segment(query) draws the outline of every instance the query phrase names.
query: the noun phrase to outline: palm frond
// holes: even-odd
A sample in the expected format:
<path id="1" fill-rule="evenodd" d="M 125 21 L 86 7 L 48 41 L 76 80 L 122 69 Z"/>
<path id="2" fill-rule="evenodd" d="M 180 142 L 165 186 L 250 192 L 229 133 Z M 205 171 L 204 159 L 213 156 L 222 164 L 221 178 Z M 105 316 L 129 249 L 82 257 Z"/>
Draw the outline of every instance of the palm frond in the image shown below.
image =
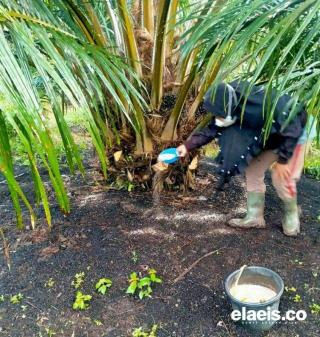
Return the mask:
<path id="1" fill-rule="evenodd" d="M 191 28 L 181 37 L 186 41 L 182 47 L 182 59 L 189 57 L 189 53 L 197 46 L 202 51 L 199 60 L 205 72 L 209 73 L 217 59 L 221 59 L 220 71 L 214 82 L 218 82 L 236 77 L 249 80 L 251 84 L 247 90 L 246 98 L 252 86 L 260 81 L 266 83 L 267 89 L 275 88 L 279 91 L 276 99 L 269 109 L 265 104 L 266 122 L 266 130 L 265 137 L 267 137 L 272 123 L 272 117 L 277 101 L 281 95 L 288 92 L 293 95 L 296 102 L 302 102 L 310 106 L 309 101 L 316 102 L 317 90 L 313 90 L 315 83 L 314 77 L 299 74 L 299 69 L 311 69 L 317 74 L 317 62 L 319 58 L 319 27 L 320 1 L 315 0 L 303 1 L 271 1 L 267 2 L 258 0 L 250 2 L 233 0 L 224 4 L 219 13 L 211 12 L 206 16 L 200 16 L 201 20 L 200 24 Z M 244 65 L 229 74 L 228 70 L 242 58 L 247 59 Z M 183 20 L 193 20 L 197 14 L 193 14 L 188 18 Z M 298 87 L 293 83 L 299 83 Z"/>
<path id="2" fill-rule="evenodd" d="M 47 169 L 61 209 L 67 214 L 71 209 L 60 171 L 58 156 L 48 128 L 41 97 L 44 92 L 50 103 L 61 137 L 70 169 L 73 172 L 77 166 L 84 174 L 81 157 L 59 104 L 62 91 L 70 104 L 84 112 L 87 127 L 100 160 L 102 170 L 106 176 L 108 163 L 105 152 L 105 146 L 108 132 L 98 112 L 99 106 L 106 106 L 106 94 L 113 105 L 118 107 L 120 112 L 126 116 L 128 121 L 138 133 L 141 128 L 141 117 L 137 118 L 135 112 L 137 108 L 144 109 L 146 105 L 142 96 L 144 89 L 135 73 L 107 45 L 107 41 L 97 34 L 102 27 L 97 24 L 98 17 L 91 14 L 92 26 L 86 21 L 87 31 L 83 31 L 77 24 L 75 15 L 61 26 L 61 22 L 48 10 L 42 1 L 30 0 L 27 7 L 21 8 L 20 2 L 12 1 L 9 6 L 7 2 L 3 1 L 0 8 L 0 91 L 15 108 L 14 113 L 3 112 L 6 120 L 13 128 L 23 145 L 28 156 L 37 198 L 43 205 L 48 223 L 51 224 L 51 219 L 47 195 L 38 170 L 40 164 Z M 18 223 L 21 228 L 20 208 L 18 198 L 22 199 L 29 209 L 34 224 L 34 212 L 15 179 L 12 168 L 8 171 L 11 153 L 7 151 L 5 166 L 1 171 L 5 176 L 9 184 L 12 197 L 18 216 Z M 60 11 L 67 18 L 71 8 L 57 0 L 56 6 L 61 4 Z M 35 72 L 41 80 L 41 89 L 35 85 Z M 87 5 L 83 8 L 92 11 L 92 7 Z M 89 27 L 92 38 L 88 40 Z M 128 80 L 128 76 L 134 81 L 134 85 Z M 100 43 L 96 43 L 95 39 L 100 39 Z"/>

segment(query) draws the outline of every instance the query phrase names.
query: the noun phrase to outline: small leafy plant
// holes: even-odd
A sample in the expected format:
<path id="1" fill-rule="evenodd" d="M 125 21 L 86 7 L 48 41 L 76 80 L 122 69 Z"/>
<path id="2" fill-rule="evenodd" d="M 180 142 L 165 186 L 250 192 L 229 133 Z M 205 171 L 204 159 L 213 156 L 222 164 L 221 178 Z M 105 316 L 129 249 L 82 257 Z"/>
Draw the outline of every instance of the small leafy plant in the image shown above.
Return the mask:
<path id="1" fill-rule="evenodd" d="M 293 301 L 296 302 L 302 302 L 301 296 L 298 294 L 297 294 L 293 297 Z"/>
<path id="2" fill-rule="evenodd" d="M 126 293 L 129 294 L 134 295 L 138 293 L 139 298 L 142 299 L 146 297 L 151 297 L 152 292 L 153 292 L 152 288 L 152 284 L 155 283 L 160 283 L 162 282 L 161 278 L 158 277 L 157 274 L 156 270 L 152 269 L 149 269 L 148 274 L 149 275 L 142 278 L 139 278 L 136 272 L 134 272 L 130 274 L 129 283 L 130 283 L 128 288 L 127 289 Z"/>
<path id="3" fill-rule="evenodd" d="M 23 305 L 22 305 L 19 307 L 23 310 L 21 311 L 26 311 L 28 307 L 29 306 Z"/>
<path id="4" fill-rule="evenodd" d="M 106 278 L 102 278 L 96 283 L 95 287 L 98 292 L 104 295 L 106 294 L 108 289 L 112 286 L 112 281 L 110 279 Z"/>
<path id="5" fill-rule="evenodd" d="M 301 261 L 297 259 L 293 260 L 292 261 L 292 262 L 299 265 L 303 265 L 303 261 Z"/>
<path id="6" fill-rule="evenodd" d="M 80 272 L 80 273 L 75 274 L 74 280 L 72 281 L 71 285 L 74 286 L 75 289 L 79 289 L 82 285 L 84 282 L 85 274 L 84 272 Z"/>
<path id="7" fill-rule="evenodd" d="M 139 282 L 139 278 L 136 272 L 134 272 L 130 274 L 129 281 L 129 287 L 127 289 L 126 293 L 134 295 L 138 287 Z"/>
<path id="8" fill-rule="evenodd" d="M 3 303 L 5 300 L 5 296 L 4 295 L 0 295 L 0 303 Z"/>
<path id="9" fill-rule="evenodd" d="M 115 184 L 117 189 L 121 190 L 124 189 L 128 191 L 129 192 L 133 191 L 135 187 L 135 184 L 131 182 L 129 181 L 131 180 L 125 180 L 120 177 L 118 179 L 117 177 Z"/>
<path id="10" fill-rule="evenodd" d="M 54 278 L 50 278 L 45 282 L 45 286 L 46 288 L 50 288 L 54 287 L 55 283 L 56 282 L 52 279 Z"/>
<path id="11" fill-rule="evenodd" d="M 298 290 L 294 287 L 290 287 L 286 286 L 285 289 L 286 292 L 293 292 L 293 293 L 297 291 Z"/>
<path id="12" fill-rule="evenodd" d="M 96 319 L 93 320 L 93 321 L 96 326 L 102 326 L 103 324 L 100 320 Z"/>
<path id="13" fill-rule="evenodd" d="M 132 337 L 157 337 L 157 333 L 158 325 L 153 325 L 152 329 L 148 332 L 143 331 L 143 328 L 141 327 L 134 329 L 133 334 L 132 332 Z"/>
<path id="14" fill-rule="evenodd" d="M 84 310 L 88 308 L 89 307 L 89 303 L 93 296 L 84 294 L 80 291 L 77 291 L 75 300 L 73 304 L 73 309 L 76 310 Z"/>
<path id="15" fill-rule="evenodd" d="M 151 282 L 156 283 L 162 283 L 161 277 L 160 279 L 157 275 L 157 273 L 155 269 L 149 269 L 148 273 L 150 278 Z"/>
<path id="16" fill-rule="evenodd" d="M 285 291 L 292 294 L 293 295 L 294 293 L 294 296 L 290 297 L 290 299 L 297 303 L 302 302 L 302 300 L 301 295 L 297 293 L 297 289 L 294 287 L 287 287 L 286 285 L 285 290 Z"/>
<path id="17" fill-rule="evenodd" d="M 19 294 L 13 295 L 10 297 L 10 302 L 13 304 L 19 304 L 23 298 L 23 295 L 21 293 L 17 293 Z"/>
<path id="18" fill-rule="evenodd" d="M 136 264 L 138 261 L 138 255 L 136 251 L 134 250 L 132 251 L 132 255 L 131 260 L 134 261 L 132 262 Z"/>
<path id="19" fill-rule="evenodd" d="M 46 326 L 45 331 L 48 336 L 48 337 L 52 337 L 52 336 L 56 335 L 56 332 L 52 329 L 50 327 L 47 327 Z"/>
<path id="20" fill-rule="evenodd" d="M 320 315 L 320 304 L 314 303 L 309 306 L 312 314 Z"/>

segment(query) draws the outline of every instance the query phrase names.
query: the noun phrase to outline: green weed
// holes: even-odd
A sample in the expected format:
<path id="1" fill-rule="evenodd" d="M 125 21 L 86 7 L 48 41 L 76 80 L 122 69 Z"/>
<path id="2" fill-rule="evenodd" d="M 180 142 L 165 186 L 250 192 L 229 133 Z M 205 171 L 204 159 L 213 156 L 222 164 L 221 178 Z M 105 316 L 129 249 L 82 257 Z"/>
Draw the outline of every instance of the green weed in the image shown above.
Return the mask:
<path id="1" fill-rule="evenodd" d="M 129 192 L 133 191 L 136 186 L 135 185 L 135 184 L 126 179 L 125 179 L 122 177 L 119 176 L 115 179 L 117 180 L 110 185 L 112 185 L 116 187 L 117 189 L 122 190 L 127 190 Z"/>
<path id="2" fill-rule="evenodd" d="M 89 307 L 89 303 L 93 296 L 84 294 L 80 291 L 77 291 L 75 300 L 73 304 L 73 309 L 76 310 L 84 310 L 88 308 Z"/>
<path id="3" fill-rule="evenodd" d="M 306 173 L 310 175 L 316 179 L 320 180 L 320 147 L 315 145 L 317 144 L 313 144 L 308 154 L 306 155 L 304 168 L 305 172 Z"/>
<path id="4" fill-rule="evenodd" d="M 84 272 L 80 272 L 75 275 L 74 279 L 71 284 L 76 289 L 80 288 L 84 282 L 85 274 Z"/>
<path id="5" fill-rule="evenodd" d="M 51 327 L 46 327 L 45 330 L 46 333 L 48 337 L 51 337 L 57 334 L 56 333 L 53 329 L 49 328 Z"/>
<path id="6" fill-rule="evenodd" d="M 143 331 L 143 328 L 141 327 L 134 329 L 133 334 L 132 332 L 132 337 L 157 337 L 157 335 L 158 325 L 153 325 L 153 326 L 149 332 L 147 332 Z"/>
<path id="7" fill-rule="evenodd" d="M 152 291 L 153 293 L 152 285 L 155 283 L 162 283 L 162 279 L 157 276 L 157 272 L 153 269 L 149 269 L 148 274 L 149 275 L 142 278 L 139 278 L 136 272 L 131 273 L 130 275 L 129 282 L 129 286 L 127 289 L 126 293 L 129 294 L 133 295 L 138 294 L 139 299 L 142 299 L 146 297 L 151 297 Z"/>
<path id="8" fill-rule="evenodd" d="M 12 295 L 10 298 L 10 302 L 13 304 L 18 304 L 22 301 L 23 297 L 24 296 L 20 293 L 19 293 L 15 295 Z"/>
<path id="9" fill-rule="evenodd" d="M 286 285 L 285 290 L 286 292 L 290 293 L 295 296 L 290 296 L 290 299 L 297 303 L 302 302 L 302 300 L 301 295 L 297 293 L 297 289 L 294 287 L 287 287 Z"/>
<path id="10" fill-rule="evenodd" d="M 296 302 L 302 302 L 301 296 L 298 294 L 297 294 L 293 297 L 293 301 Z"/>
<path id="11" fill-rule="evenodd" d="M 50 278 L 45 282 L 45 286 L 46 288 L 50 288 L 54 287 L 55 283 L 56 282 L 52 279 L 54 278 Z"/>
<path id="12" fill-rule="evenodd" d="M 132 251 L 132 255 L 131 260 L 134 261 L 132 262 L 136 264 L 138 261 L 138 255 L 136 251 L 134 251 L 136 250 Z"/>
<path id="13" fill-rule="evenodd" d="M 295 292 L 298 290 L 294 287 L 291 287 L 285 286 L 285 291 L 288 292 Z"/>
<path id="14" fill-rule="evenodd" d="M 102 278 L 96 283 L 95 287 L 98 292 L 104 295 L 105 295 L 107 291 L 112 285 L 112 281 L 110 279 L 106 278 Z"/>
<path id="15" fill-rule="evenodd" d="M 314 303 L 309 306 L 312 314 L 320 315 L 320 304 Z"/>
<path id="16" fill-rule="evenodd" d="M 103 324 L 100 320 L 96 319 L 94 320 L 93 321 L 96 326 L 102 326 Z"/>
<path id="17" fill-rule="evenodd" d="M 292 262 L 299 265 L 303 265 L 303 261 L 301 261 L 297 259 L 293 260 Z"/>

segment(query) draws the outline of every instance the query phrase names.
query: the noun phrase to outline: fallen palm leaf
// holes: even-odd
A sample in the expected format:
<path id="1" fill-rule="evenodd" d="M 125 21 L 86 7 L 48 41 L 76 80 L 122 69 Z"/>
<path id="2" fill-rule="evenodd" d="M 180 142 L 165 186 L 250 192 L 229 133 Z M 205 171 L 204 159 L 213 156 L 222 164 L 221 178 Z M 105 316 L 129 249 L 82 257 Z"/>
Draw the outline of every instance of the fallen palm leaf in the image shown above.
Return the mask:
<path id="1" fill-rule="evenodd" d="M 127 172 L 127 176 L 129 181 L 132 182 L 134 179 L 133 175 L 131 174 L 129 170 Z"/>
<path id="2" fill-rule="evenodd" d="M 123 154 L 121 150 L 120 151 L 116 151 L 114 154 L 114 158 L 115 162 L 121 161 L 119 160 L 123 158 L 123 157 L 122 153 Z"/>
<path id="3" fill-rule="evenodd" d="M 198 167 L 198 156 L 195 156 L 192 160 L 188 167 L 188 169 L 192 171 L 197 169 Z"/>

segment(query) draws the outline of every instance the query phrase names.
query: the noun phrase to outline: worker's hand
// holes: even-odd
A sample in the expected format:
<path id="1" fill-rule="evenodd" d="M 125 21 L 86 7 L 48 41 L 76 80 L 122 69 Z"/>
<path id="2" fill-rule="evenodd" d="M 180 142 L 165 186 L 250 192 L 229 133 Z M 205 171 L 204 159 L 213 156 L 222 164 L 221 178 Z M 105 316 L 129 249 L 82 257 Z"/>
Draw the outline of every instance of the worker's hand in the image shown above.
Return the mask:
<path id="1" fill-rule="evenodd" d="M 181 144 L 181 145 L 177 147 L 177 153 L 179 157 L 184 157 L 186 156 L 188 152 L 186 146 L 183 144 Z"/>
<path id="2" fill-rule="evenodd" d="M 288 164 L 284 164 L 276 163 L 273 168 L 274 172 L 281 180 L 285 181 L 289 180 L 291 175 L 290 168 Z"/>

